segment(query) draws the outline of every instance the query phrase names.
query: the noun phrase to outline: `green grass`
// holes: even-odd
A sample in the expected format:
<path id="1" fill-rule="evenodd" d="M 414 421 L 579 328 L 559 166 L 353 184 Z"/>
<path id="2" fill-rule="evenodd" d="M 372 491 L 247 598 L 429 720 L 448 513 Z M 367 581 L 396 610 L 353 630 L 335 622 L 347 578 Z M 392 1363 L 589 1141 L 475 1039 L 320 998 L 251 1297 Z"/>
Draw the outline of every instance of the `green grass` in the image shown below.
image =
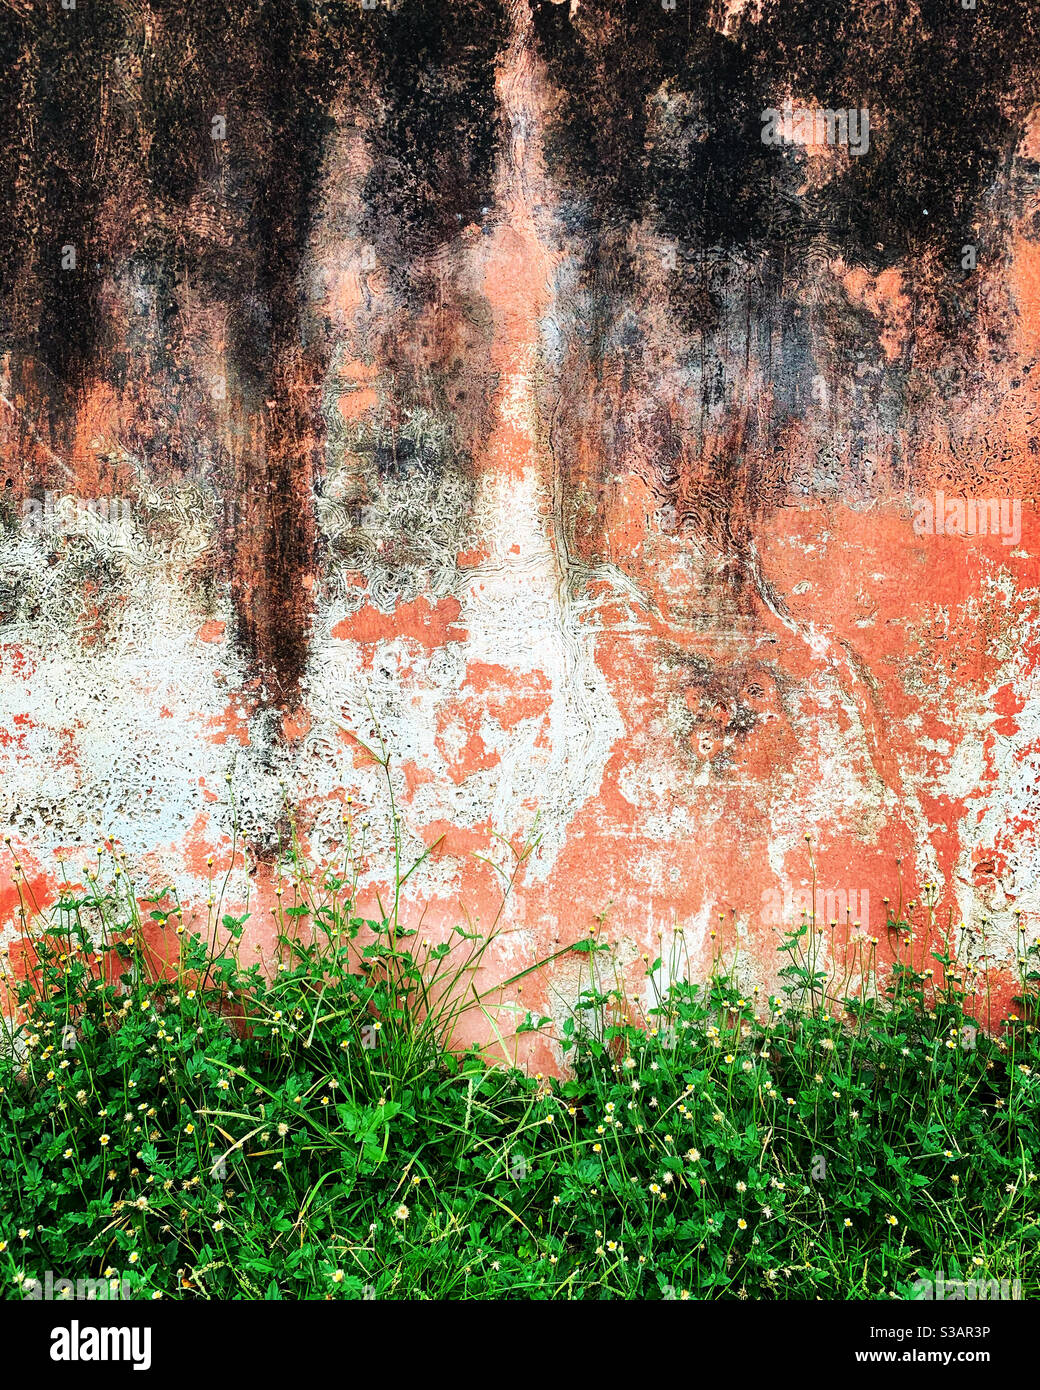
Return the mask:
<path id="1" fill-rule="evenodd" d="M 610 950 L 595 930 L 573 947 L 584 972 L 581 993 L 558 1038 L 568 1068 L 564 1079 L 533 1077 L 449 1044 L 465 1013 L 496 1014 L 472 982 L 490 938 L 461 929 L 434 948 L 400 921 L 400 884 L 409 876 L 395 853 L 395 896 L 378 922 L 357 915 L 356 868 L 349 851 L 339 870 L 309 866 L 294 848 L 285 862 L 276 959 L 244 966 L 237 946 L 244 925 L 210 902 L 208 933 L 188 931 L 173 888 L 140 905 L 124 855 L 110 848 L 48 911 L 38 913 L 18 872 L 21 938 L 6 975 L 18 999 L 0 1056 L 0 1284 L 6 1298 L 30 1297 L 42 1276 L 128 1280 L 134 1297 L 283 1299 L 718 1298 L 781 1299 L 911 1297 L 917 1277 L 1020 1279 L 1024 1298 L 1038 1294 L 1038 1048 L 1033 1019 L 1037 945 L 1021 947 L 1021 1012 L 991 1036 L 976 1027 L 954 950 L 919 903 L 890 914 L 885 936 L 899 959 L 878 988 L 875 943 L 805 919 L 782 940 L 784 997 L 741 989 L 719 950 L 708 979 L 690 979 L 683 935 L 676 933 L 666 971 L 672 982 L 643 1017 L 633 1004 Z M 144 940 L 146 921 L 157 922 L 169 947 L 161 960 Z M 651 990 L 663 963 L 645 960 Z M 554 1027 L 530 1017 L 519 1031 Z"/>

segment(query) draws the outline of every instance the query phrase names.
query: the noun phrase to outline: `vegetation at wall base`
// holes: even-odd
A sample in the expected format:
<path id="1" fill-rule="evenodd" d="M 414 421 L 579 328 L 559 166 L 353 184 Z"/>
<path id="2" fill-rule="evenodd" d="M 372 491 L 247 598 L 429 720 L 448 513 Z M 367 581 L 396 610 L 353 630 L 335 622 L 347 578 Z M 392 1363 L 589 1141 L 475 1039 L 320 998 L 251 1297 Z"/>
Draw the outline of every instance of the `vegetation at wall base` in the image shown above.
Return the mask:
<path id="1" fill-rule="evenodd" d="M 174 889 L 139 900 L 123 854 L 110 848 L 48 911 L 38 912 L 18 868 L 21 942 L 4 960 L 11 999 L 0 1055 L 0 1288 L 6 1299 L 40 1297 L 44 1277 L 109 1281 L 136 1299 L 862 1299 L 918 1297 L 920 1278 L 1019 1280 L 1023 1298 L 1040 1292 L 1040 1059 L 1034 1022 L 1038 943 L 1020 942 L 1021 999 L 992 1035 L 978 1026 L 960 960 L 906 909 L 890 910 L 886 933 L 900 954 L 891 972 L 876 972 L 876 944 L 807 917 L 783 938 L 785 994 L 765 999 L 719 951 L 709 979 L 689 979 L 681 930 L 666 961 L 644 961 L 652 1006 L 638 1016 L 614 955 L 596 930 L 576 944 L 584 985 L 563 1021 L 525 1020 L 557 1036 L 568 1069 L 562 1081 L 501 1064 L 502 1046 L 453 1052 L 450 1041 L 466 1012 L 496 1013 L 472 982 L 491 936 L 460 929 L 436 946 L 401 925 L 399 891 L 379 922 L 357 916 L 357 877 L 348 859 L 337 874 L 290 852 L 279 909 L 277 958 L 242 963 L 243 923 L 210 904 L 208 933 L 188 929 Z M 159 923 L 169 948 L 161 959 L 145 938 L 147 922 Z"/>

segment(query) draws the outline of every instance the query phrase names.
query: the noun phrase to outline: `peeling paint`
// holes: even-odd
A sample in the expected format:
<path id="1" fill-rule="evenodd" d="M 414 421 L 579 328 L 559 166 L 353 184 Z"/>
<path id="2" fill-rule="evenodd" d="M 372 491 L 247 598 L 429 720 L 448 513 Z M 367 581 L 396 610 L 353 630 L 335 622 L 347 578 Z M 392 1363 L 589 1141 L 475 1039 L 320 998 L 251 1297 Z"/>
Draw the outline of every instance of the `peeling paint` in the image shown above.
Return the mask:
<path id="1" fill-rule="evenodd" d="M 682 932 L 694 969 L 710 960 L 712 927 L 773 983 L 775 933 L 768 906 L 807 892 L 806 833 L 826 901 L 868 903 L 875 935 L 884 896 L 938 884 L 939 917 L 1013 955 L 1015 909 L 1036 935 L 1040 776 L 1040 526 L 1037 515 L 1040 286 L 1036 15 L 1024 0 L 993 0 L 981 9 L 730 3 L 665 11 L 643 4 L 407 0 L 369 12 L 348 4 L 191 7 L 169 1 L 90 15 L 13 11 L 1 40 L 8 79 L 0 110 L 8 220 L 0 264 L 0 807 L 38 892 L 54 896 L 57 856 L 115 833 L 140 872 L 201 904 L 209 892 L 207 860 L 245 839 L 229 888 L 263 943 L 290 815 L 318 856 L 339 849 L 346 796 L 370 826 L 366 895 L 385 887 L 394 834 L 384 772 L 370 750 L 386 745 L 405 858 L 433 849 L 407 884 L 405 907 L 431 930 L 500 916 L 491 852 L 539 835 L 485 969 L 493 980 L 602 924 L 637 974 L 640 955 Z M 763 145 L 759 113 L 788 95 L 807 105 L 870 107 L 870 152 Z M 919 534 L 913 508 L 936 495 L 1019 503 L 1021 535 Z M 578 982 L 565 960 L 504 1002 L 557 1016 Z M 78 248 L 77 271 L 60 270 L 65 245 Z M 15 902 L 0 896 L 0 932 Z"/>

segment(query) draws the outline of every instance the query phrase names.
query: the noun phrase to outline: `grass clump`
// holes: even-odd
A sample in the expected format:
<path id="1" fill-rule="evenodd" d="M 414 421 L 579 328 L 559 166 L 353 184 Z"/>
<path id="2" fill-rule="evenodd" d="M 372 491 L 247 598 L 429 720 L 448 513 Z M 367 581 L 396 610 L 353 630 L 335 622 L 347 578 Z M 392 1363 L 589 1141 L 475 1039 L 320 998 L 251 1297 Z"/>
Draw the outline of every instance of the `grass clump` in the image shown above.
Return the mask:
<path id="1" fill-rule="evenodd" d="M 1038 1039 L 1032 1023 L 1038 945 L 1022 946 L 1020 1012 L 992 1036 L 980 1028 L 952 946 L 932 941 L 910 911 L 889 912 L 886 935 L 901 948 L 890 972 L 877 970 L 877 943 L 846 937 L 843 950 L 809 917 L 783 938 L 785 994 L 765 998 L 716 953 L 708 979 L 691 979 L 681 931 L 674 940 L 667 987 L 654 992 L 662 961 L 644 962 L 653 1005 L 640 1014 L 609 947 L 595 932 L 570 948 L 581 957 L 583 985 L 556 1038 L 567 1066 L 563 1079 L 532 1076 L 475 1049 L 454 1053 L 450 1040 L 469 1009 L 494 1014 L 473 980 L 490 938 L 460 928 L 435 947 L 401 925 L 399 888 L 379 921 L 360 917 L 353 869 L 318 871 L 292 856 L 290 905 L 280 898 L 276 959 L 243 966 L 239 946 L 245 919 L 210 914 L 211 931 L 190 931 L 173 890 L 139 900 L 117 851 L 39 914 L 19 879 L 22 908 L 0 1072 L 0 1285 L 6 1298 L 38 1296 L 43 1275 L 115 1281 L 130 1297 L 190 1299 L 912 1298 L 919 1277 L 1019 1279 L 1024 1298 L 1038 1294 Z M 168 947 L 148 945 L 156 922 Z M 529 1018 L 520 1030 L 554 1025 Z"/>

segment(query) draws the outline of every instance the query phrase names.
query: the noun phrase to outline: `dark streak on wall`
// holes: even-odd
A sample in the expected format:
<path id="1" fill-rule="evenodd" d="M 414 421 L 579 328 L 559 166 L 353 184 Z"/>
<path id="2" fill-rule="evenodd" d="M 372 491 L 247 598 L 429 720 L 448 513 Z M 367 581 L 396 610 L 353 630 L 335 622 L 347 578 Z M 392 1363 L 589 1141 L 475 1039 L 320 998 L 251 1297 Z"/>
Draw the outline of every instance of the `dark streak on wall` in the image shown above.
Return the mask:
<path id="1" fill-rule="evenodd" d="M 557 447 L 574 532 L 583 533 L 587 552 L 609 555 L 611 518 L 603 502 L 614 469 L 639 471 L 661 504 L 675 508 L 680 529 L 736 556 L 735 583 L 758 588 L 749 544 L 755 517 L 802 497 L 865 498 L 879 470 L 877 440 L 890 450 L 884 464 L 897 488 L 911 483 L 901 435 L 928 425 L 930 407 L 967 384 L 984 394 L 990 356 L 1001 354 L 1002 321 L 979 313 L 979 280 L 960 263 L 965 242 L 990 264 L 1005 257 L 1010 208 L 991 206 L 993 180 L 1009 174 L 1024 120 L 1033 106 L 1040 49 L 1040 15 L 1029 0 L 996 0 L 969 11 L 954 0 L 926 0 L 912 9 L 866 0 L 831 6 L 815 0 L 773 0 L 728 8 L 718 0 L 682 0 L 672 12 L 641 0 L 585 0 L 578 6 L 533 0 L 537 40 L 555 95 L 545 143 L 549 168 L 563 195 L 562 219 L 568 244 L 581 263 L 581 293 L 572 300 L 573 338 L 584 346 L 568 375 L 597 381 L 596 396 L 575 394 L 561 417 Z M 763 144 L 761 114 L 790 96 L 798 107 L 870 110 L 869 156 L 836 153 L 824 178 L 808 179 L 803 151 Z M 821 271 L 838 261 L 872 274 L 899 267 L 915 324 L 910 347 L 893 362 L 883 353 L 881 318 L 834 295 Z M 808 421 L 821 437 L 840 429 L 850 442 L 847 462 L 829 462 L 822 446 L 807 479 L 792 476 L 791 432 Z M 630 323 L 645 324 L 663 302 L 670 316 L 652 340 Z M 660 247 L 674 247 L 675 266 L 663 276 L 655 268 Z M 832 418 L 813 397 L 821 390 L 834 396 Z M 647 418 L 647 398 L 658 400 L 654 419 Z M 601 459 L 596 475 L 580 459 Z"/>
<path id="2" fill-rule="evenodd" d="M 317 546 L 311 499 L 322 450 L 321 388 L 328 343 L 306 330 L 302 276 L 334 104 L 353 106 L 369 130 L 374 165 L 365 189 L 369 234 L 400 270 L 413 315 L 434 292 L 428 279 L 406 273 L 487 205 L 497 136 L 493 64 L 505 31 L 501 4 L 416 4 L 399 13 L 361 11 L 357 3 L 296 0 L 197 5 L 178 0 L 98 0 L 69 11 L 50 5 L 3 12 L 0 28 L 0 141 L 9 154 L 0 174 L 0 323 L 26 447 L 41 437 L 60 456 L 73 438 L 77 411 L 92 388 L 104 383 L 123 400 L 123 443 L 154 479 L 209 476 L 234 497 L 235 509 L 222 539 L 247 666 L 266 699 L 292 706 L 306 662 L 310 597 Z M 226 324 L 227 406 L 214 403 L 201 326 L 186 318 L 189 302 L 217 307 Z M 126 316 L 127 294 L 142 298 L 145 317 Z M 62 270 L 61 247 L 76 247 L 76 270 Z M 215 116 L 226 121 L 226 140 L 212 138 Z M 19 480 L 24 490 L 49 482 L 34 475 Z"/>

